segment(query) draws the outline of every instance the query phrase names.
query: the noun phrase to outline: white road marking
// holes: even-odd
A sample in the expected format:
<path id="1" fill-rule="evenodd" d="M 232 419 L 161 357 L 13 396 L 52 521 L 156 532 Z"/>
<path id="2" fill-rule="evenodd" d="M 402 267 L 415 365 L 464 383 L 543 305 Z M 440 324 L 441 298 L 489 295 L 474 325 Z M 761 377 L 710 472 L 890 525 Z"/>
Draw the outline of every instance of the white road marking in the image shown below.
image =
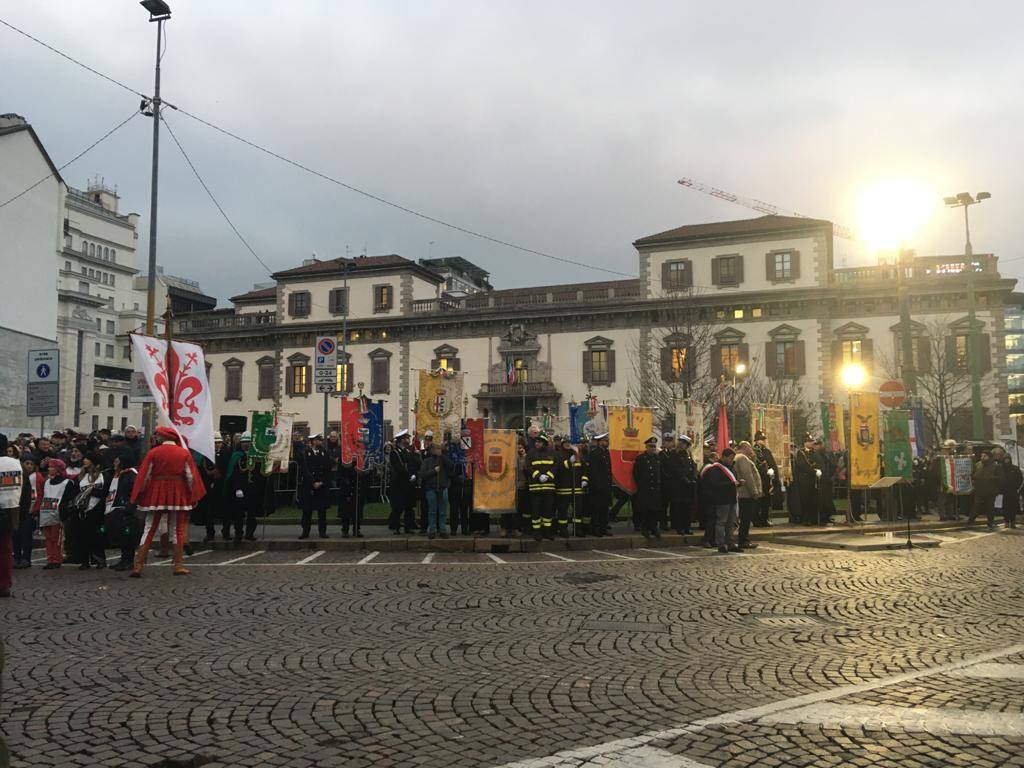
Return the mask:
<path id="1" fill-rule="evenodd" d="M 1018 664 L 989 662 L 977 664 L 951 673 L 952 676 L 960 677 L 1015 680 L 1024 680 L 1024 664 Z"/>
<path id="2" fill-rule="evenodd" d="M 812 705 L 832 701 L 847 696 L 931 676 L 947 674 L 988 661 L 1024 653 L 1024 643 L 987 652 L 959 661 L 921 670 L 903 673 L 862 683 L 845 685 L 746 709 L 733 711 L 687 723 L 677 727 L 580 748 L 562 751 L 550 756 L 503 764 L 500 768 L 574 768 L 594 759 L 649 745 L 653 742 L 674 740 L 684 736 L 698 734 L 710 728 L 721 725 L 751 722 L 797 708 L 808 708 Z"/>
<path id="3" fill-rule="evenodd" d="M 689 555 L 673 553 L 668 551 L 658 550 L 646 548 L 638 548 L 638 551 L 648 552 L 661 555 L 665 555 L 674 558 L 688 559 L 692 556 Z"/>
<path id="4" fill-rule="evenodd" d="M 612 552 L 593 549 L 592 552 L 597 554 L 610 556 L 610 557 L 627 560 L 637 560 L 642 558 L 638 558 L 619 554 Z"/>
<path id="5" fill-rule="evenodd" d="M 216 565 L 224 566 L 236 563 L 255 557 L 264 553 L 264 550 L 259 550 L 227 561 L 222 562 Z"/>
<path id="6" fill-rule="evenodd" d="M 306 557 L 298 561 L 295 565 L 305 565 L 310 563 L 325 554 L 326 550 L 319 550 Z"/>
<path id="7" fill-rule="evenodd" d="M 541 552 L 546 556 L 562 561 L 571 562 L 578 562 L 571 558 L 563 556 L 550 552 Z"/>
<path id="8" fill-rule="evenodd" d="M 431 563 L 434 559 L 436 553 L 432 552 L 428 552 L 422 559 L 421 564 L 427 564 Z"/>
<path id="9" fill-rule="evenodd" d="M 1013 712 L 993 712 L 982 710 L 965 710 L 949 708 L 904 707 L 891 705 L 839 704 L 817 704 L 778 712 L 758 719 L 757 724 L 816 724 L 831 728 L 857 728 L 891 730 L 923 731 L 932 734 L 947 734 L 989 736 L 1024 736 L 1024 715 Z"/>
<path id="10" fill-rule="evenodd" d="M 357 565 L 364 565 L 369 563 L 381 553 L 378 551 L 373 551 L 358 561 Z"/>
<path id="11" fill-rule="evenodd" d="M 202 550 L 197 552 L 193 552 L 191 555 L 187 554 L 184 556 L 187 558 L 194 557 L 198 557 L 202 555 L 207 554 L 214 550 Z"/>
<path id="12" fill-rule="evenodd" d="M 486 553 L 487 557 L 497 564 L 507 564 L 507 562 L 494 553 Z"/>
<path id="13" fill-rule="evenodd" d="M 996 530 L 980 532 L 967 531 L 968 536 L 951 541 L 943 543 L 943 546 L 947 546 L 955 544 L 960 544 L 966 542 L 974 541 L 981 538 L 1002 533 L 1004 529 L 998 528 Z"/>

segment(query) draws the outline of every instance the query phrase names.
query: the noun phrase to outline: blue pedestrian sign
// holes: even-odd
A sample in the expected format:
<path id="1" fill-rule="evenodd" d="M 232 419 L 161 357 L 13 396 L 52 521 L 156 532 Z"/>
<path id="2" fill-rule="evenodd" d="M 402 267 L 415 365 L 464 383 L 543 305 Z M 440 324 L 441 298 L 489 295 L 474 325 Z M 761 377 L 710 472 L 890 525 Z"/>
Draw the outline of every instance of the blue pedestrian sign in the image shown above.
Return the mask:
<path id="1" fill-rule="evenodd" d="M 28 351 L 27 390 L 27 416 L 54 416 L 59 414 L 59 349 L 32 350 Z"/>

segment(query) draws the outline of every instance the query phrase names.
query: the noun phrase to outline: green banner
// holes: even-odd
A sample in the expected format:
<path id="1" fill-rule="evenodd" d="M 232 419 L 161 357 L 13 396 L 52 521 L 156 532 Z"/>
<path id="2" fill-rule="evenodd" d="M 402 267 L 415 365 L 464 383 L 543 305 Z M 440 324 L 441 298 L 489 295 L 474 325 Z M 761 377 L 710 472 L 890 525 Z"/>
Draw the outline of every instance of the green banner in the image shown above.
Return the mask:
<path id="1" fill-rule="evenodd" d="M 884 477 L 901 477 L 907 479 L 912 479 L 912 455 L 909 432 L 909 410 L 890 410 L 883 414 L 883 435 Z"/>
<path id="2" fill-rule="evenodd" d="M 250 455 L 255 458 L 262 458 L 274 444 L 276 437 L 274 412 L 251 412 L 251 431 L 252 441 Z"/>

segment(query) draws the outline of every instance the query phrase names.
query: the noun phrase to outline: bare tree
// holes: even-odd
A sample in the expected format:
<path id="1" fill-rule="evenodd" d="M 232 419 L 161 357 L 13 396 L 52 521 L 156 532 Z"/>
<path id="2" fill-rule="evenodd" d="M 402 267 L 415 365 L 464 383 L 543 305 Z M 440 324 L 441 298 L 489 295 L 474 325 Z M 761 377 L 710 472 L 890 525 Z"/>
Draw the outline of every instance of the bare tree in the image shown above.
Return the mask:
<path id="1" fill-rule="evenodd" d="M 970 406 L 971 381 L 969 369 L 959 353 L 950 335 L 950 323 L 947 317 L 932 319 L 925 325 L 923 331 L 915 341 L 916 360 L 915 367 L 916 395 L 923 407 L 925 426 L 934 441 L 950 437 L 953 425 Z M 881 369 L 890 379 L 903 379 L 903 370 L 897 355 L 890 356 L 883 353 L 879 358 Z"/>

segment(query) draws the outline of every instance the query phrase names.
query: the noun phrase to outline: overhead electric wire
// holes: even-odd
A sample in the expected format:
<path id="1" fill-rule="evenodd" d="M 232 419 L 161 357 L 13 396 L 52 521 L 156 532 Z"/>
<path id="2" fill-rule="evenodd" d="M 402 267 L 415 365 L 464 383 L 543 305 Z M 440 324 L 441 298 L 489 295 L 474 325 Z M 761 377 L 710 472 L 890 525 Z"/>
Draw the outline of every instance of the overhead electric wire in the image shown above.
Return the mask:
<path id="1" fill-rule="evenodd" d="M 176 136 L 167 120 L 161 116 L 162 122 L 198 181 L 224 219 L 241 242 L 259 263 L 267 270 L 268 274 L 273 275 L 274 271 L 263 261 L 240 232 L 212 192 L 198 171 L 196 167 Z"/>
<path id="2" fill-rule="evenodd" d="M 18 199 L 55 175 L 82 157 L 110 136 L 127 123 L 139 113 L 137 109 L 127 118 L 108 131 L 102 136 L 72 158 L 59 167 L 56 172 L 52 172 L 43 177 L 21 192 L 5 201 L 0 204 L 0 208 L 2 208 Z"/>
<path id="3" fill-rule="evenodd" d="M 283 155 L 231 131 L 217 125 L 166 100 L 162 100 L 163 104 L 212 129 L 292 166 L 367 198 L 410 215 L 473 237 L 512 249 L 558 262 L 612 274 L 627 278 L 636 278 L 636 275 L 558 256 L 480 232 L 416 210 L 350 184 Z M 0 23 L 73 63 L 102 78 L 147 100 L 146 95 L 115 79 L 93 68 L 0 18 Z"/>

